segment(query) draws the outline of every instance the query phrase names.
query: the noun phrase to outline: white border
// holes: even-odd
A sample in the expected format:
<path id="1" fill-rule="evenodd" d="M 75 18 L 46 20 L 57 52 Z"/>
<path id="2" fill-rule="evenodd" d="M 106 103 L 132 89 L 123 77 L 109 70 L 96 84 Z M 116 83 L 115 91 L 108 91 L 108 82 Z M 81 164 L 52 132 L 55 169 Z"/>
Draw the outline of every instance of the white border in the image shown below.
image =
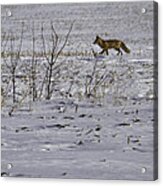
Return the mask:
<path id="1" fill-rule="evenodd" d="M 49 3 L 67 3 L 65 2 L 69 3 L 88 2 L 107 2 L 105 1 L 112 2 L 122 2 L 122 0 L 76 0 L 78 1 L 72 0 L 32 0 L 34 1 L 30 0 L 26 1 L 22 0 L 1 0 L 1 3 L 0 4 L 32 4 L 30 3 L 35 4 L 39 4 L 44 3 L 42 4 Z M 133 0 L 123 0 L 123 2 L 126 1 L 130 2 Z M 136 0 L 134 1 L 140 1 L 140 2 L 143 0 Z M 151 1 L 149 0 L 144 0 L 145 1 Z"/>

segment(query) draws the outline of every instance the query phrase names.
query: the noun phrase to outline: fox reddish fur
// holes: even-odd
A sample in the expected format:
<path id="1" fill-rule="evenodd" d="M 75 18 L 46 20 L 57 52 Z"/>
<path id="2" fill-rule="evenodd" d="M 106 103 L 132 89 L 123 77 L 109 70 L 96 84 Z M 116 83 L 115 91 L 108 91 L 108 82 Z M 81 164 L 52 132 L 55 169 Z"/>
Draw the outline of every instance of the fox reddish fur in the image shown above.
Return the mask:
<path id="1" fill-rule="evenodd" d="M 105 51 L 108 56 L 108 50 L 111 49 L 116 49 L 114 50 L 118 51 L 117 55 L 121 54 L 121 55 L 123 54 L 121 50 L 122 48 L 126 53 L 130 53 L 130 49 L 127 47 L 123 41 L 114 39 L 112 40 L 103 40 L 101 37 L 97 36 L 96 37 L 96 38 L 93 44 L 97 44 L 102 48 L 102 52 L 101 50 L 100 54 L 103 54 Z"/>

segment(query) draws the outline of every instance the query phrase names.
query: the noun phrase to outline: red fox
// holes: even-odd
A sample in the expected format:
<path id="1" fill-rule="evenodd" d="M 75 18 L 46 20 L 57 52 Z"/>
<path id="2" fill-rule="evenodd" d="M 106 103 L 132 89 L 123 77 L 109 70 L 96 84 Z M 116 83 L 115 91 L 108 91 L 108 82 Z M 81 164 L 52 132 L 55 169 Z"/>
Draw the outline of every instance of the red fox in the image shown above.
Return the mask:
<path id="1" fill-rule="evenodd" d="M 122 48 L 126 53 L 130 53 L 130 49 L 128 48 L 127 47 L 124 43 L 125 42 L 123 42 L 119 40 L 114 40 L 116 39 L 112 40 L 104 40 L 98 36 L 96 36 L 96 38 L 93 44 L 98 44 L 103 50 L 99 53 L 102 54 L 103 54 L 105 51 L 107 55 L 109 54 L 108 51 L 108 49 L 114 49 L 119 52 L 116 54 L 118 55 L 120 54 L 123 55 L 122 51 L 119 49 Z"/>

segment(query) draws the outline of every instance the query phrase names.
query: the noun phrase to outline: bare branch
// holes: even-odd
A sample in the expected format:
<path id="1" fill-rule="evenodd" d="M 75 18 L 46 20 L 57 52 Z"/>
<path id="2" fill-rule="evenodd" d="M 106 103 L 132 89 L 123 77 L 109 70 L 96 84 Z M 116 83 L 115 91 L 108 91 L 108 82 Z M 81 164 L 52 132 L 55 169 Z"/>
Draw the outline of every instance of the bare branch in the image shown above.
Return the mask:
<path id="1" fill-rule="evenodd" d="M 1 46 L 3 46 L 3 42 L 4 42 L 7 34 L 6 33 L 5 31 L 3 36 L 1 33 Z"/>
<path id="2" fill-rule="evenodd" d="M 7 59 L 5 58 L 3 58 L 3 60 L 6 66 L 10 71 L 11 73 L 11 66 L 7 63 Z"/>
<path id="3" fill-rule="evenodd" d="M 98 59 L 97 61 L 96 59 L 94 64 L 92 73 L 90 77 L 91 77 L 89 83 L 90 86 L 92 82 L 95 74 L 96 72 Z"/>
<path id="4" fill-rule="evenodd" d="M 101 75 L 101 76 L 97 82 L 95 83 L 94 87 L 90 90 L 90 94 L 92 94 L 93 91 L 99 86 L 107 80 L 108 76 L 107 74 L 105 75 Z"/>
<path id="5" fill-rule="evenodd" d="M 63 50 L 66 45 L 68 40 L 73 27 L 75 21 L 73 21 L 72 24 L 71 24 L 67 34 L 64 42 L 62 46 L 58 52 L 57 53 L 55 58 L 54 63 L 56 62 L 59 56 Z"/>
<path id="6" fill-rule="evenodd" d="M 23 38 L 24 32 L 24 22 L 22 22 L 22 26 L 20 38 L 20 41 L 17 53 L 17 59 L 19 59 L 20 58 L 20 54 L 22 49 Z"/>
<path id="7" fill-rule="evenodd" d="M 10 58 L 11 66 L 14 67 L 15 66 L 13 62 L 13 56 L 14 58 L 13 53 L 14 55 L 13 46 L 13 33 L 11 32 L 10 45 Z"/>
<path id="8" fill-rule="evenodd" d="M 12 116 L 12 114 L 16 109 L 20 107 L 25 99 L 26 99 L 27 95 L 29 95 L 29 90 L 27 91 L 26 92 L 24 95 L 17 104 L 14 104 L 11 109 L 10 111 L 9 109 L 8 115 L 11 116 Z"/>
<path id="9" fill-rule="evenodd" d="M 59 39 L 58 35 L 55 30 L 52 22 L 51 23 L 52 36 L 53 42 L 53 50 L 55 51 L 57 47 L 58 43 L 58 39 Z M 55 42 L 54 39 L 54 35 L 55 37 Z"/>
<path id="10" fill-rule="evenodd" d="M 4 53 L 6 47 L 9 40 L 9 33 L 8 36 L 5 32 L 5 34 L 2 38 L 1 36 L 2 39 L 1 44 L 1 51 L 2 49 Z M 6 41 L 5 42 L 5 40 L 6 40 Z"/>
<path id="11" fill-rule="evenodd" d="M 43 47 L 43 54 L 49 64 L 49 59 L 47 54 L 46 47 L 45 39 L 44 34 L 44 27 L 42 22 L 41 31 L 41 36 Z"/>
<path id="12" fill-rule="evenodd" d="M 35 83 L 36 79 L 36 68 L 37 60 L 35 60 L 35 41 L 36 43 L 35 38 L 35 25 L 33 21 L 32 28 L 32 60 L 31 73 L 32 85 L 32 89 L 31 87 L 32 91 L 32 99 L 34 102 L 37 96 L 36 85 L 36 81 Z"/>
<path id="13" fill-rule="evenodd" d="M 35 50 L 35 26 L 33 21 L 32 26 L 32 66 L 34 66 Z"/>

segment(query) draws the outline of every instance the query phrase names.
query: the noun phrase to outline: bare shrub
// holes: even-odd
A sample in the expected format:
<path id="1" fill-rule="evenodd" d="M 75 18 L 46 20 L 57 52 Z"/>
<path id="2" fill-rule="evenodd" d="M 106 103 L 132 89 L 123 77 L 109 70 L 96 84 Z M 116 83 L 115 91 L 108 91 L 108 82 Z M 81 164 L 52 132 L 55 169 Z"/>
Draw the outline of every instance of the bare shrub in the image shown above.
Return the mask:
<path id="1" fill-rule="evenodd" d="M 14 104 L 17 101 L 16 96 L 16 71 L 18 67 L 18 62 L 20 61 L 20 57 L 22 49 L 23 38 L 24 30 L 24 24 L 22 21 L 20 37 L 18 46 L 16 49 L 16 40 L 14 36 L 12 31 L 11 30 L 7 37 L 6 42 L 5 41 L 1 42 L 4 43 L 3 48 L 3 60 L 5 65 L 9 71 L 10 75 L 11 75 L 12 87 L 12 100 Z M 9 52 L 7 52 L 8 49 L 9 48 Z M 7 44 L 8 46 L 8 48 L 7 49 Z"/>
<path id="2" fill-rule="evenodd" d="M 105 92 L 106 91 L 102 89 L 105 89 L 106 82 L 112 83 L 114 81 L 114 77 L 112 73 L 109 70 L 109 73 L 107 68 L 104 70 L 102 65 L 101 64 L 97 64 L 100 62 L 96 55 L 96 54 L 92 49 L 93 54 L 95 58 L 91 73 L 86 75 L 85 80 L 85 85 L 84 83 L 85 88 L 85 92 L 84 95 L 88 98 L 92 97 L 95 98 L 100 97 L 104 97 Z"/>
<path id="3" fill-rule="evenodd" d="M 57 33 L 54 28 L 53 22 L 51 22 L 51 39 L 52 45 L 51 43 L 51 48 L 48 49 L 50 50 L 47 50 L 46 45 L 47 47 L 46 40 L 44 34 L 44 24 L 42 24 L 41 31 L 41 36 L 43 48 L 43 54 L 45 58 L 47 63 L 46 63 L 45 67 L 46 67 L 45 73 L 45 77 L 43 83 L 43 87 L 46 81 L 46 91 L 47 89 L 46 95 L 46 99 L 51 99 L 51 98 L 53 91 L 54 83 L 53 79 L 57 79 L 59 75 L 61 65 L 63 64 L 61 63 L 60 62 L 59 64 L 58 59 L 66 45 L 68 41 L 68 39 L 72 30 L 74 22 L 72 23 L 71 24 L 69 29 L 65 37 L 65 39 L 60 47 L 59 46 L 59 37 Z M 50 51 L 49 55 L 48 52 L 49 51 Z"/>

